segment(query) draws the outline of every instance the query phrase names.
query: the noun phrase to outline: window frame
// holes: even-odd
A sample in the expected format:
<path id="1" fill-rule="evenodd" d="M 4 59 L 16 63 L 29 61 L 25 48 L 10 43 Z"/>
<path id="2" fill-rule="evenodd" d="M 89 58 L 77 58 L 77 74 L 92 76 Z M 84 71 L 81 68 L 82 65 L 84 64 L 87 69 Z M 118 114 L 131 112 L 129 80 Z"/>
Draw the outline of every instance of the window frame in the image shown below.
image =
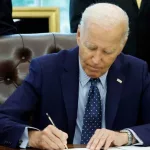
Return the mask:
<path id="1" fill-rule="evenodd" d="M 59 8 L 55 7 L 13 7 L 13 11 L 12 13 L 13 19 L 28 18 L 48 18 L 49 26 L 49 32 L 60 32 L 60 12 Z"/>

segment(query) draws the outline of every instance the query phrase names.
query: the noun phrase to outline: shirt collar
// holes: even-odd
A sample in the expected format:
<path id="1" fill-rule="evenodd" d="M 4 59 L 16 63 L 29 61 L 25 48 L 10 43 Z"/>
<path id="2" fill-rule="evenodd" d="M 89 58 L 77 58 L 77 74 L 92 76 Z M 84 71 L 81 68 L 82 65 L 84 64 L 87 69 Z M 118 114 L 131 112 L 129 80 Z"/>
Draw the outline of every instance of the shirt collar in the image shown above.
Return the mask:
<path id="1" fill-rule="evenodd" d="M 87 84 L 90 79 L 90 78 L 85 72 L 82 67 L 80 60 L 80 57 L 79 60 L 79 80 L 81 84 L 83 87 Z M 103 76 L 99 77 L 101 83 L 103 88 L 106 88 L 106 80 L 108 72 L 108 70 Z"/>

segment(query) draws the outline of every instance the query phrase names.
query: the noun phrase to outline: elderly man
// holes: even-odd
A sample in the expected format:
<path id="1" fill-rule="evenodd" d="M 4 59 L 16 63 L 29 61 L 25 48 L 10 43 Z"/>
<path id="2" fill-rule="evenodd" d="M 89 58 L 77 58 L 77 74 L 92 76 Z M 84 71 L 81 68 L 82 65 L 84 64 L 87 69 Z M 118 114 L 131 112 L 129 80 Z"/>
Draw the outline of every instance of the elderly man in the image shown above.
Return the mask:
<path id="1" fill-rule="evenodd" d="M 150 144 L 150 108 L 150 77 L 148 73 L 146 62 L 122 53 L 121 52 L 127 40 L 128 34 L 128 18 L 126 13 L 119 7 L 108 3 L 99 3 L 87 8 L 83 14 L 81 22 L 77 32 L 77 42 L 79 47 L 74 48 L 70 50 L 65 50 L 55 54 L 46 55 L 35 59 L 31 62 L 30 72 L 24 82 L 8 99 L 0 108 L 0 144 L 7 145 L 11 147 L 19 147 L 24 148 L 28 146 L 30 147 L 46 149 L 64 149 L 66 143 L 83 144 L 87 144 L 87 148 L 92 149 L 99 149 L 103 146 L 106 150 L 111 146 L 131 145 L 133 144 L 146 146 Z M 49 114 L 56 126 L 50 125 L 46 113 Z M 32 122 L 32 126 L 28 124 L 31 113 L 33 114 Z"/>

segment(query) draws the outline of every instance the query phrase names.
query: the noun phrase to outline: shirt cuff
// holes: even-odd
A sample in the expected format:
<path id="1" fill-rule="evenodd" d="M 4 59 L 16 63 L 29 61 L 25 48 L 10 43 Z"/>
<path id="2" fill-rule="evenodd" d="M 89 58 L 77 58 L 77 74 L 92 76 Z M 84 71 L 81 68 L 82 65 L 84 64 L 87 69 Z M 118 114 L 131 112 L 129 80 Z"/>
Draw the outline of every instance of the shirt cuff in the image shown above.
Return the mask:
<path id="1" fill-rule="evenodd" d="M 39 130 L 39 129 L 32 127 L 25 127 L 25 129 L 19 141 L 21 141 L 18 143 L 20 143 L 19 147 L 22 148 L 27 148 L 28 142 L 29 142 L 28 133 L 28 129 L 32 129 L 40 131 Z"/>
<path id="2" fill-rule="evenodd" d="M 132 129 L 127 128 L 127 130 L 129 130 L 133 135 L 136 140 L 136 143 L 132 145 L 143 145 L 143 142 Z"/>

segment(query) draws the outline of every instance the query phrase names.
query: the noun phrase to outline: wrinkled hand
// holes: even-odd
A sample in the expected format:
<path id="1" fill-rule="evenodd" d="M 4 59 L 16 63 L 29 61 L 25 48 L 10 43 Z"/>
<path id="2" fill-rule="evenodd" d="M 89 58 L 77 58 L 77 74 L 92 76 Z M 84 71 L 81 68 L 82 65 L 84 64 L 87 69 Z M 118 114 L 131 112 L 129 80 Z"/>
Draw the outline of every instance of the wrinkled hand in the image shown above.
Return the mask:
<path id="1" fill-rule="evenodd" d="M 87 143 L 87 148 L 93 150 L 100 150 L 101 148 L 106 149 L 107 149 L 111 146 L 120 146 L 124 145 L 128 143 L 128 137 L 127 133 L 123 133 L 115 132 L 110 130 L 104 129 L 97 129 L 94 134 L 91 138 L 88 144 Z"/>
<path id="2" fill-rule="evenodd" d="M 54 150 L 61 149 L 65 149 L 65 146 L 63 145 L 67 144 L 67 141 L 68 135 L 64 132 L 51 125 L 47 126 L 43 131 L 34 131 L 36 130 L 29 131 L 29 146 L 34 148 L 43 149 L 52 150 L 50 149 Z"/>

